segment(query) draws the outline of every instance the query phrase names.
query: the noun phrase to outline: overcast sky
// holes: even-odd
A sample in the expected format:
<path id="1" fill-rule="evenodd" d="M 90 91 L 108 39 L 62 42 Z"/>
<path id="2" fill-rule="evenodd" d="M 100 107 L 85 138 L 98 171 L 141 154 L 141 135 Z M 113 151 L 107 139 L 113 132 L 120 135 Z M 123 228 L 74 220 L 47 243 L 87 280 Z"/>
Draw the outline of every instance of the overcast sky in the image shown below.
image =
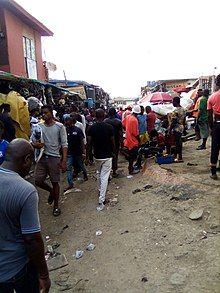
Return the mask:
<path id="1" fill-rule="evenodd" d="M 146 85 L 148 80 L 190 77 L 213 74 L 214 66 L 218 68 L 216 72 L 220 71 L 220 46 L 219 29 L 220 25 L 219 10 L 219 0 L 122 0 L 15 0 L 54 32 L 54 36 L 43 39 L 43 58 L 56 64 L 59 69 L 50 76 L 63 79 L 63 70 L 65 70 L 67 79 L 73 79 L 82 80 L 99 85 L 113 97 L 118 96 L 138 96 L 140 92 L 140 87 Z"/>

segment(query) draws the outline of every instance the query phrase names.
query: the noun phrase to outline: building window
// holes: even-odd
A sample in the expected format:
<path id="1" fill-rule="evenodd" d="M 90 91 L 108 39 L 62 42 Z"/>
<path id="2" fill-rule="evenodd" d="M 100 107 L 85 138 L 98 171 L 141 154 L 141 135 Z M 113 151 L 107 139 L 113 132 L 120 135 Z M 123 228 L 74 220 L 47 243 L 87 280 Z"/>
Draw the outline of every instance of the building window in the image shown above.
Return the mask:
<path id="1" fill-rule="evenodd" d="M 26 67 L 26 70 L 28 78 L 37 79 L 37 72 L 36 57 L 35 48 L 35 44 L 34 40 L 31 39 L 24 36 L 23 37 L 23 43 L 24 55 L 24 59 Z"/>

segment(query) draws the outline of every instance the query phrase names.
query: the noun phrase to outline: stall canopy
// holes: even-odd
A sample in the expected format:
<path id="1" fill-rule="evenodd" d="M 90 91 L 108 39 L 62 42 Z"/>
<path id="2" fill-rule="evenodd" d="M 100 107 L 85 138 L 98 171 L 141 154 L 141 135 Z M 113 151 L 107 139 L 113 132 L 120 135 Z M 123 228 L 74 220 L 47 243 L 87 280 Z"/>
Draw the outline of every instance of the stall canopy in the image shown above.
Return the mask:
<path id="1" fill-rule="evenodd" d="M 150 103 L 155 104 L 167 102 L 172 102 L 173 99 L 171 95 L 170 95 L 166 92 L 154 92 L 156 93 L 152 93 L 148 95 L 141 99 L 139 103 L 142 104 Z"/>
<path id="2" fill-rule="evenodd" d="M 12 74 L 7 72 L 1 71 L 0 72 L 0 82 L 1 80 L 5 81 L 14 82 L 20 83 L 18 82 L 24 82 L 27 84 L 36 84 L 41 85 L 46 87 L 50 87 L 60 91 L 66 94 L 78 96 L 81 101 L 83 98 L 80 93 L 79 93 L 75 91 L 71 91 L 68 89 L 55 85 L 51 83 L 46 82 L 34 79 L 31 79 L 15 75 Z"/>

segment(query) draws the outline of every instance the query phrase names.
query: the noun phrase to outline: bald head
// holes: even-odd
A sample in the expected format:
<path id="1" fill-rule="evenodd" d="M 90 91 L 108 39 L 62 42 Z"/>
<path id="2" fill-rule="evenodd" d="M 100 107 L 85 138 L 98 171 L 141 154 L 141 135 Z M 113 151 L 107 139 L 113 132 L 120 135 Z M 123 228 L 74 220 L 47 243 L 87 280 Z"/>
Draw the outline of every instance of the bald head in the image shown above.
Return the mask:
<path id="1" fill-rule="evenodd" d="M 104 120 L 105 114 L 104 110 L 100 108 L 96 110 L 96 116 L 97 120 L 101 121 Z"/>
<path id="2" fill-rule="evenodd" d="M 13 140 L 9 143 L 8 148 L 6 154 L 6 161 L 12 161 L 23 158 L 28 155 L 32 155 L 33 157 L 34 151 L 34 150 L 31 144 L 26 140 L 21 138 L 18 138 Z"/>
<path id="3" fill-rule="evenodd" d="M 5 161 L 4 161 L 2 166 L 5 168 L 16 172 L 23 177 L 27 175 L 29 172 L 33 161 L 34 155 L 34 150 L 32 146 L 28 141 L 24 139 L 19 138 L 11 141 L 8 146 L 6 153 Z"/>

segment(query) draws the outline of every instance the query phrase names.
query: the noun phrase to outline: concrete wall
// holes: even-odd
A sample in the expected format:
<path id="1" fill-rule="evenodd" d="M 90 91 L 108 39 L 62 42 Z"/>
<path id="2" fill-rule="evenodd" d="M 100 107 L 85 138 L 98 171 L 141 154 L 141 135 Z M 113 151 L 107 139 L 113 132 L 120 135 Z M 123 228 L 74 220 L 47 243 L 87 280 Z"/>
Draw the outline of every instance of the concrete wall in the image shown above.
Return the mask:
<path id="1" fill-rule="evenodd" d="M 6 25 L 7 37 L 8 50 L 9 60 L 10 72 L 13 74 L 21 76 L 27 77 L 24 60 L 23 46 L 22 31 L 23 30 L 22 23 L 20 20 L 9 11 L 5 9 L 5 21 Z"/>
<path id="2" fill-rule="evenodd" d="M 41 45 L 41 37 L 39 33 L 35 31 L 30 27 L 25 24 L 17 17 L 8 10 L 5 9 L 4 11 L 7 40 L 8 60 L 8 70 L 3 69 L 0 63 L 0 70 L 4 70 L 16 75 L 27 77 L 26 67 L 25 62 L 24 56 L 23 41 L 23 35 L 35 41 L 35 47 L 37 67 L 37 74 L 39 80 L 45 80 L 45 75 L 42 58 Z M 7 65 L 3 67 L 7 69 Z"/>
<path id="3" fill-rule="evenodd" d="M 38 79 L 42 80 L 46 80 L 45 71 L 43 66 L 42 53 L 41 38 L 40 34 L 36 31 L 34 31 L 35 45 L 36 55 L 37 67 Z"/>

